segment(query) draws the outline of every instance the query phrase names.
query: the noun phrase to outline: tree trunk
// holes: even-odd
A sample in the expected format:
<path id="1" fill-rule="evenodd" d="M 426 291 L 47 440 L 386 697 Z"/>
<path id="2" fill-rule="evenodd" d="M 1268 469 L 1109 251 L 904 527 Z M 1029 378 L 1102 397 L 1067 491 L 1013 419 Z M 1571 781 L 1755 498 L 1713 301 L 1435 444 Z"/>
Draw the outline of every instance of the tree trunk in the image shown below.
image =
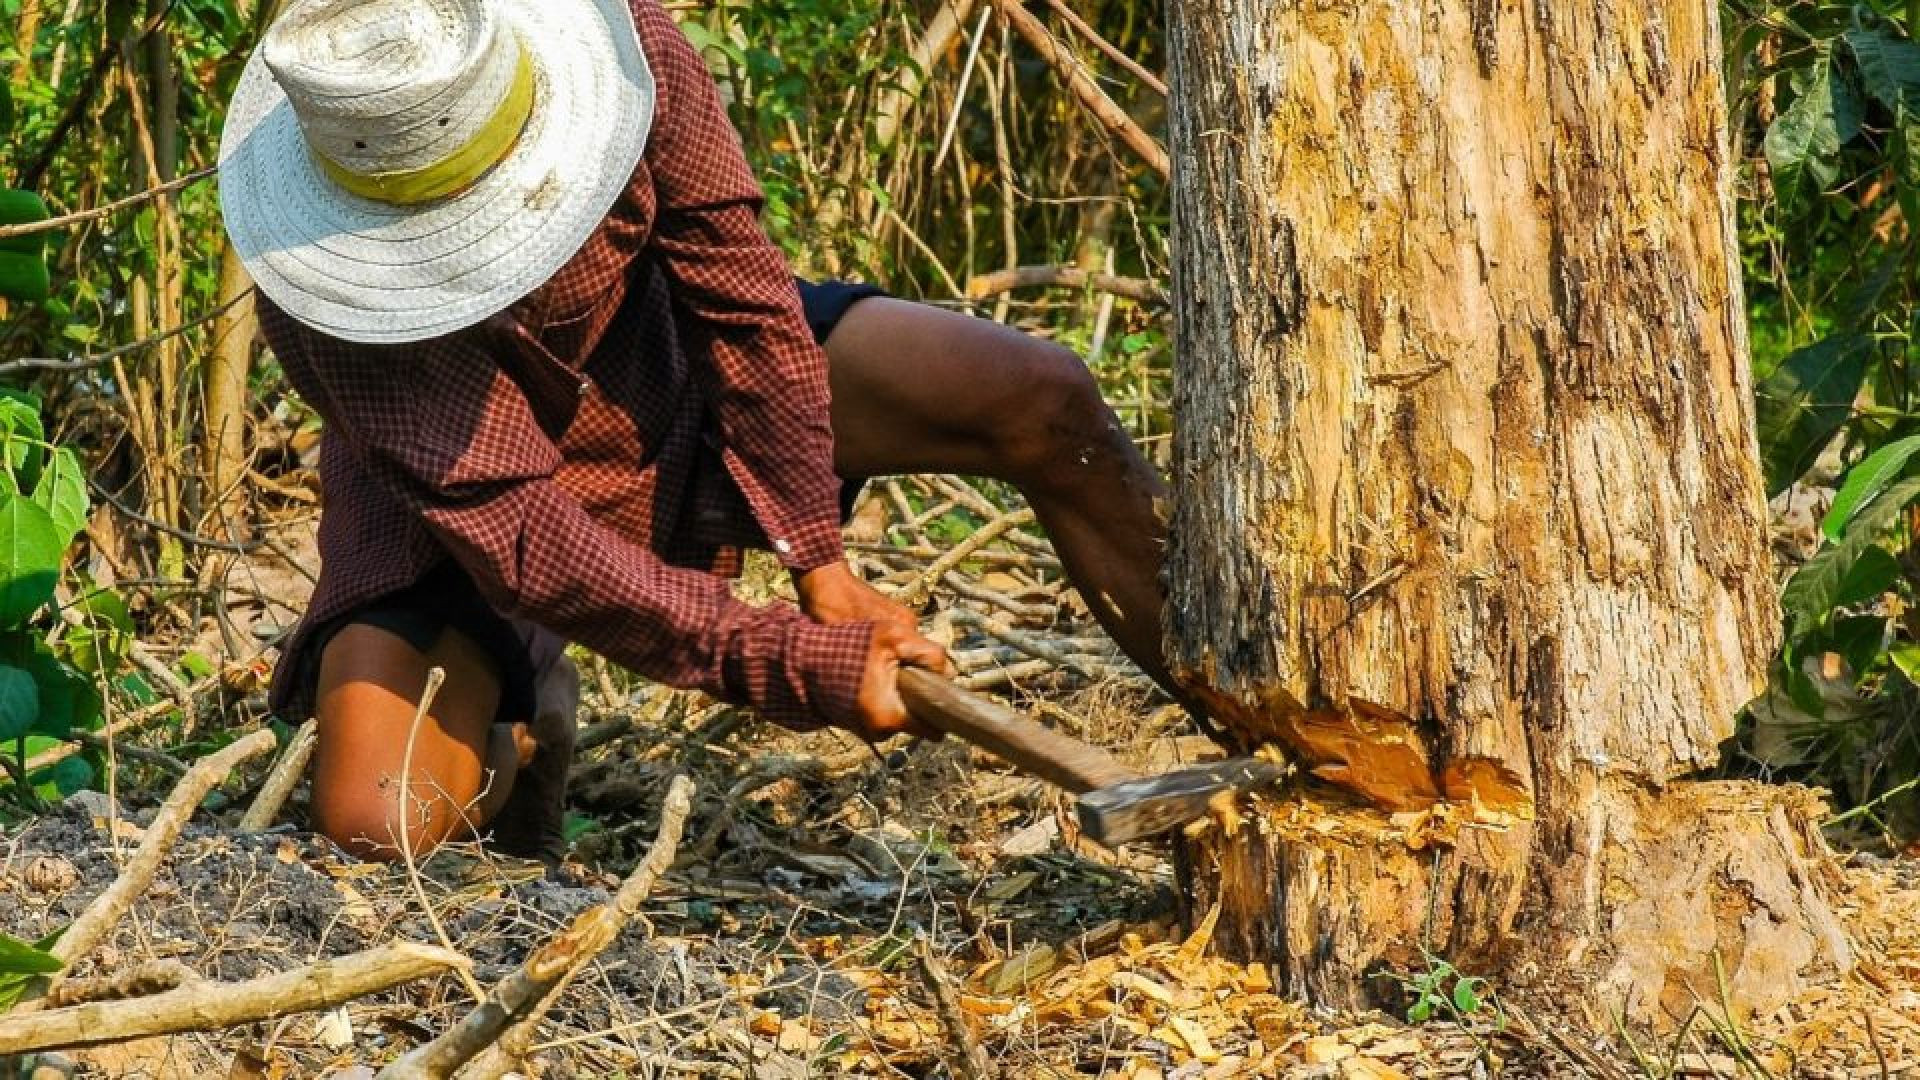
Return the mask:
<path id="1" fill-rule="evenodd" d="M 1502 4 L 1493 0 L 1328 5 L 1314 0 L 1199 0 L 1169 5 L 1178 373 L 1168 640 L 1176 669 L 1249 708 L 1233 726 L 1251 743 L 1278 736 L 1329 776 L 1345 763 L 1349 780 L 1404 810 L 1463 789 L 1460 763 L 1490 761 L 1509 770 L 1533 810 L 1503 829 L 1465 828 L 1454 843 L 1415 852 L 1427 819 L 1283 800 L 1258 807 L 1237 836 L 1203 835 L 1183 852 L 1191 899 L 1223 906 L 1220 941 L 1273 962 L 1285 986 L 1337 1004 L 1379 1000 L 1391 981 L 1369 978 L 1378 968 L 1419 963 L 1423 948 L 1516 985 L 1571 978 L 1591 983 L 1580 1000 L 1641 1019 L 1718 1000 L 1717 966 L 1737 1007 L 1763 1007 L 1852 962 L 1844 936 L 1823 898 L 1817 806 L 1806 793 L 1680 779 L 1712 767 L 1739 709 L 1760 690 L 1777 633 L 1735 252 L 1715 4 Z M 1402 765 L 1426 755 L 1456 763 L 1454 782 L 1354 754 L 1392 744 Z"/>

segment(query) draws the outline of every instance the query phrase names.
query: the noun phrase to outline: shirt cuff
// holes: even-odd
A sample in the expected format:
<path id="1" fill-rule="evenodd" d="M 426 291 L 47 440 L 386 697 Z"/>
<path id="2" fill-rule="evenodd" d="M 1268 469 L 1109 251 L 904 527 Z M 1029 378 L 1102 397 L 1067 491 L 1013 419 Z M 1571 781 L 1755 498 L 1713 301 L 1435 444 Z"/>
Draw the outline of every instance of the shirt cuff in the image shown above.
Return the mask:
<path id="1" fill-rule="evenodd" d="M 830 518 L 808 521 L 769 539 L 772 551 L 785 568 L 797 574 L 801 574 L 845 559 L 845 554 L 839 520 Z"/>
<path id="2" fill-rule="evenodd" d="M 873 631 L 870 621 L 829 626 L 819 624 L 793 609 L 770 608 L 735 638 L 722 666 L 728 698 L 747 704 L 765 719 L 800 732 L 831 724 L 845 725 L 856 717 L 858 692 L 863 679 Z"/>

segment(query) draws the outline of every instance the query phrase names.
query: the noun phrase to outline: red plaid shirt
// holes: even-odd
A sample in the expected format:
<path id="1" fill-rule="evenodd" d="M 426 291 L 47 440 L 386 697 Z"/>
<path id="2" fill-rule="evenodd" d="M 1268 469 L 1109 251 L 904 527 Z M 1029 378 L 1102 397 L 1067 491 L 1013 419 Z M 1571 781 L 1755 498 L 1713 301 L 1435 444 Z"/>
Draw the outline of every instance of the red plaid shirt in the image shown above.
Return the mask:
<path id="1" fill-rule="evenodd" d="M 761 196 L 703 63 L 656 0 L 632 0 L 641 42 L 657 83 L 657 105 L 647 148 L 626 192 L 585 246 L 540 289 L 483 325 L 411 345 L 348 344 L 300 324 L 261 298 L 261 328 L 295 387 L 323 417 L 321 579 L 301 628 L 289 642 L 274 689 L 275 710 L 291 718 L 311 713 L 313 688 L 302 650 L 308 633 L 378 596 L 405 587 L 450 554 L 501 614 L 535 623 L 660 682 L 701 689 L 794 727 L 851 717 L 872 628 L 867 623 L 824 627 L 786 604 L 757 609 L 735 601 L 721 575 L 737 572 L 740 545 L 769 546 L 790 569 L 805 571 L 842 558 L 825 355 L 810 336 L 787 265 L 758 225 Z"/>

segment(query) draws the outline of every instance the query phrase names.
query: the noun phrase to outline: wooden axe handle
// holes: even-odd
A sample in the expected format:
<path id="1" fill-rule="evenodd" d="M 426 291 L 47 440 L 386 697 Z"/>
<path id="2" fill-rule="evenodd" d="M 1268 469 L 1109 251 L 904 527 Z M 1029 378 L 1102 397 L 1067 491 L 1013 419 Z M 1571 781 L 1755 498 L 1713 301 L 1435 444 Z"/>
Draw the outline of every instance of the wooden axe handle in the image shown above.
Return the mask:
<path id="1" fill-rule="evenodd" d="M 1076 794 L 1135 779 L 1140 776 L 1103 750 L 1043 726 L 1010 709 L 956 687 L 950 681 L 923 669 L 904 667 L 899 672 L 899 690 L 910 713 L 923 722 L 991 752 L 1024 771 Z"/>

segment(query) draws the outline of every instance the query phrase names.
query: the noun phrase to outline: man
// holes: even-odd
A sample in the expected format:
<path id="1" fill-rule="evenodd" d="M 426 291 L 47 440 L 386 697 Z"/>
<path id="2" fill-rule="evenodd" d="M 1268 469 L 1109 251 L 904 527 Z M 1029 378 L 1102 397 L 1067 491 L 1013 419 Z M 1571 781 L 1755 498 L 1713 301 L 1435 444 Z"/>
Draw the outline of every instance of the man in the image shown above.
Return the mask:
<path id="1" fill-rule="evenodd" d="M 872 475 L 931 470 L 1000 477 L 1024 491 L 1091 607 L 1129 654 L 1159 678 L 1159 485 L 1073 355 L 995 325 L 845 286 L 797 287 L 757 223 L 759 195 L 704 65 L 655 0 L 302 0 L 274 24 L 237 89 L 222 146 L 222 204 L 232 239 L 260 286 L 262 328 L 294 385 L 325 420 L 321 584 L 275 675 L 275 710 L 319 718 L 312 812 L 319 829 L 365 858 L 393 857 L 404 828 L 413 851 L 485 829 L 509 850 L 533 851 L 556 835 L 579 688 L 561 647 L 575 641 L 653 679 L 703 689 L 789 726 L 839 725 L 873 741 L 916 730 L 894 686 L 901 664 L 946 669 L 943 651 L 916 631 L 914 615 L 859 581 L 845 565 L 838 529 L 851 492 Z M 800 605 L 754 609 L 732 599 L 725 581 L 744 545 L 771 549 L 792 574 Z M 446 681 L 416 724 L 428 672 L 438 666 Z"/>

